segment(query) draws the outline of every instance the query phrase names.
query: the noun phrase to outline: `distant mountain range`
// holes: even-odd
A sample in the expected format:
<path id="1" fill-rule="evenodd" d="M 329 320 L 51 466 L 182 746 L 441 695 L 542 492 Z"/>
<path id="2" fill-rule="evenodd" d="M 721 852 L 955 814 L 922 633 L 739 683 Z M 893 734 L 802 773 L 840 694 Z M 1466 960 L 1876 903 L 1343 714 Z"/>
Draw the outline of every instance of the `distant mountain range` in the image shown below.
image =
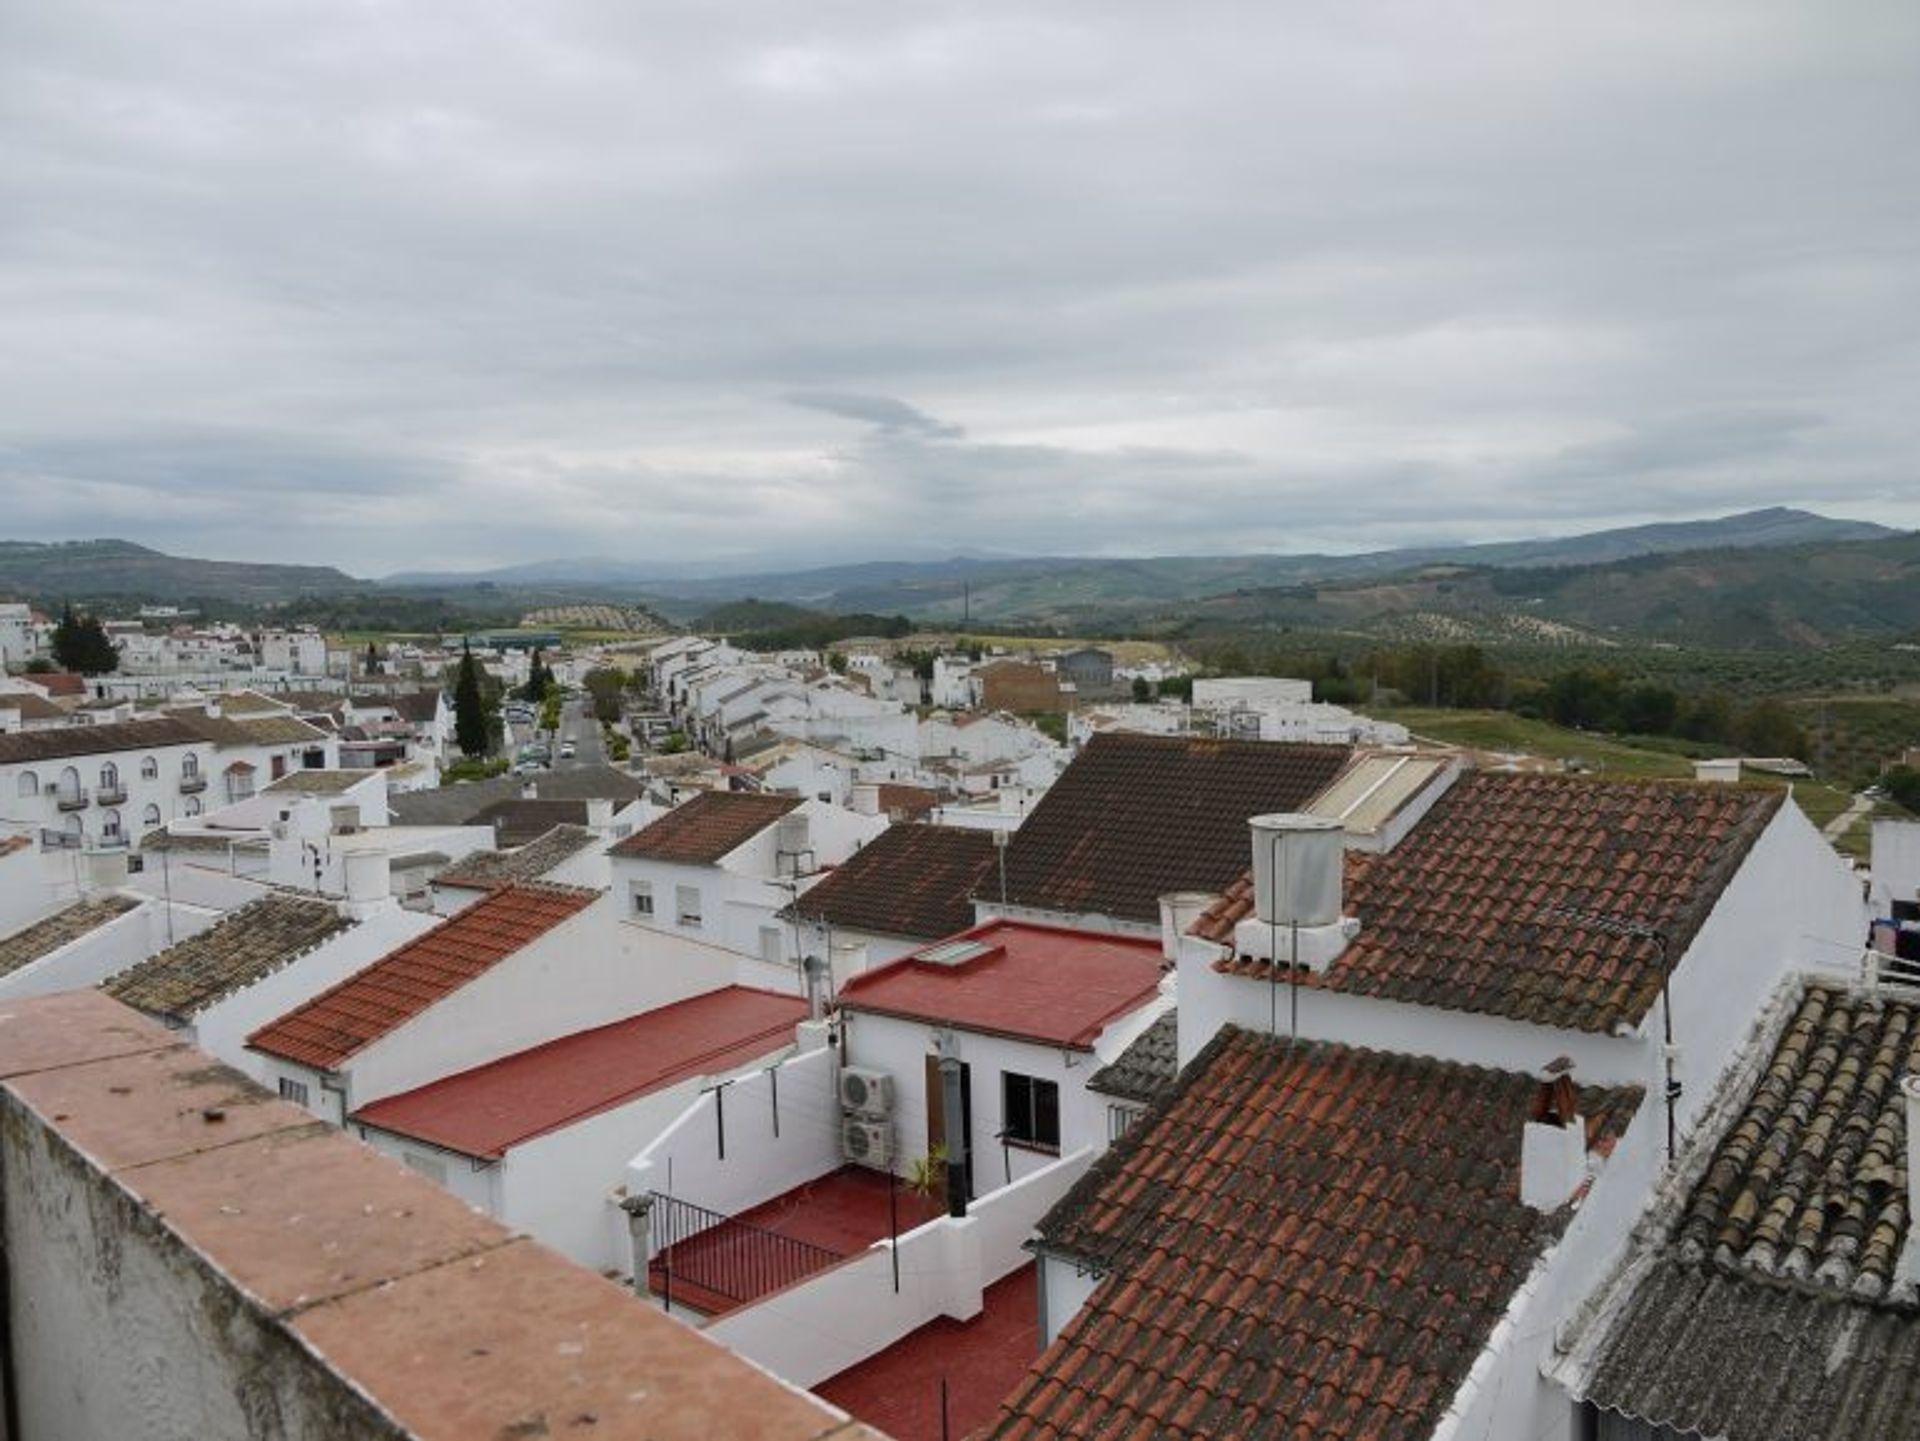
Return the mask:
<path id="1" fill-rule="evenodd" d="M 52 603 L 67 599 L 78 601 L 124 595 L 163 603 L 211 597 L 249 604 L 271 603 L 303 595 L 329 594 L 367 588 L 368 584 L 331 567 L 200 560 L 173 556 L 123 540 L 103 539 L 49 543 L 0 541 L 0 599 L 15 595 Z"/>
<path id="2" fill-rule="evenodd" d="M 1920 626 L 1920 535 L 1775 507 L 1706 521 L 1640 526 L 1548 540 L 1388 550 L 1347 556 L 1263 555 L 1113 559 L 1070 557 L 887 561 L 727 577 L 694 576 L 612 559 L 539 562 L 490 571 L 355 579 L 334 568 L 190 560 L 114 539 L 46 545 L 0 541 L 0 595 L 59 600 L 222 598 L 257 605 L 315 595 L 437 595 L 458 609 L 507 610 L 578 601 L 649 605 L 683 621 L 744 598 L 819 611 L 904 614 L 935 627 L 1021 622 L 1062 628 L 1168 630 L 1185 625 L 1278 625 L 1394 636 L 1567 640 L 1631 634 L 1732 647 L 1810 645 L 1850 636 L 1904 634 Z"/>
<path id="3" fill-rule="evenodd" d="M 1050 619 L 1088 609 L 1199 599 L 1237 589 L 1396 573 L 1424 565 L 1549 566 L 1590 564 L 1642 555 L 1702 549 L 1762 547 L 1871 540 L 1897 534 L 1886 527 L 1775 507 L 1712 520 L 1647 525 L 1552 539 L 1460 546 L 1406 548 L 1339 556 L 1313 554 L 1119 558 L 1045 557 L 877 561 L 808 569 L 713 576 L 602 557 L 573 561 L 547 561 L 471 573 L 410 573 L 386 577 L 384 585 L 405 588 L 467 584 L 624 586 L 648 597 L 719 603 L 745 597 L 803 605 L 820 610 L 901 613 L 931 619 Z"/>

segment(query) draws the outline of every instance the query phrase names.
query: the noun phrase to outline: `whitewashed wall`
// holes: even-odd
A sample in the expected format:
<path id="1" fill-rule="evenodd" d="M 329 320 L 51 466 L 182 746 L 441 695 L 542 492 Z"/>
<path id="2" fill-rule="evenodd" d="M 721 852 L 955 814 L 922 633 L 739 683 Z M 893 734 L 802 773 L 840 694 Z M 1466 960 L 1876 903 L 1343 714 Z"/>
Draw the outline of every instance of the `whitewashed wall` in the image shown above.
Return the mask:
<path id="1" fill-rule="evenodd" d="M 1094 1152 L 1088 1148 L 1055 1160 L 1050 1166 L 976 1204 L 966 1219 L 937 1218 L 898 1238 L 900 1289 L 894 1291 L 893 1243 L 883 1240 L 846 1262 L 717 1319 L 706 1327 L 707 1334 L 795 1385 L 812 1386 L 870 1357 L 940 1316 L 966 1320 L 981 1313 L 984 1289 L 1031 1259 L 1024 1249 L 1040 1219 L 1090 1166 Z"/>
<path id="2" fill-rule="evenodd" d="M 724 1158 L 719 1153 L 715 1097 L 710 1093 L 700 1097 L 628 1163 L 625 1180 L 628 1193 L 665 1192 L 692 1204 L 732 1216 L 841 1167 L 836 1050 L 824 1047 L 793 1056 L 774 1069 L 753 1074 L 727 1087 L 724 1101 L 726 1142 Z M 776 1089 L 778 1098 L 778 1136 L 774 1124 Z"/>

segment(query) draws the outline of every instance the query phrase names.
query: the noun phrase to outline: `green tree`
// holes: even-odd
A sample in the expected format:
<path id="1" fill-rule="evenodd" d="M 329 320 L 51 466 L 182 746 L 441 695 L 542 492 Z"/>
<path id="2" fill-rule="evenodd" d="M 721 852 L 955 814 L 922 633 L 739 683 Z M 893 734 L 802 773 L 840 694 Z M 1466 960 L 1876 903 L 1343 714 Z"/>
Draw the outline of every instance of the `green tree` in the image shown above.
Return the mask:
<path id="1" fill-rule="evenodd" d="M 1911 813 L 1920 814 L 1920 770 L 1897 765 L 1889 769 L 1882 778 L 1881 782 L 1890 796 L 1900 805 Z"/>
<path id="2" fill-rule="evenodd" d="M 381 674 L 383 669 L 378 648 L 374 642 L 369 641 L 364 658 L 363 669 L 365 674 L 370 676 Z"/>
<path id="3" fill-rule="evenodd" d="M 602 667 L 588 671 L 583 678 L 583 683 L 590 696 L 594 715 L 604 726 L 616 723 L 621 717 L 625 694 L 632 684 L 632 677 L 622 670 Z"/>
<path id="4" fill-rule="evenodd" d="M 1133 701 L 1137 703 L 1146 703 L 1153 699 L 1154 689 L 1150 682 L 1143 677 L 1137 676 L 1133 679 L 1131 688 Z"/>
<path id="5" fill-rule="evenodd" d="M 532 704 L 544 703 L 555 682 L 553 672 L 544 664 L 542 650 L 536 647 L 530 661 L 528 682 L 517 692 L 518 698 Z"/>
<path id="6" fill-rule="evenodd" d="M 1736 738 L 1744 751 L 1751 756 L 1788 756 L 1805 760 L 1810 752 L 1808 736 L 1783 703 L 1773 699 L 1764 699 L 1755 702 L 1741 712 L 1736 729 Z"/>
<path id="7" fill-rule="evenodd" d="M 471 654 L 470 645 L 464 644 L 454 691 L 455 713 L 455 738 L 463 754 L 470 758 L 484 756 L 490 748 L 490 729 L 480 683 L 479 668 Z"/>
<path id="8" fill-rule="evenodd" d="M 77 617 L 70 603 L 65 607 L 52 635 L 52 650 L 55 661 L 64 670 L 90 676 L 109 673 L 117 669 L 119 657 L 100 620 L 91 614 Z"/>

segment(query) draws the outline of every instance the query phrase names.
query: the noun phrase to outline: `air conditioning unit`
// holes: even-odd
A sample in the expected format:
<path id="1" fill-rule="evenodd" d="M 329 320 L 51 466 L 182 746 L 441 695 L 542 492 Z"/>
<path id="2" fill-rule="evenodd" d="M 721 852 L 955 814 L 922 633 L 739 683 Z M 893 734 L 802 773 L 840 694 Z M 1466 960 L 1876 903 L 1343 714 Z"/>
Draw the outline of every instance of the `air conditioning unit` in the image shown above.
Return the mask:
<path id="1" fill-rule="evenodd" d="M 890 1170 L 893 1159 L 893 1140 L 891 1126 L 887 1123 L 849 1115 L 842 1120 L 842 1152 L 844 1159 L 850 1163 L 881 1170 Z"/>
<path id="2" fill-rule="evenodd" d="M 886 1072 L 851 1066 L 842 1070 L 839 1077 L 840 1102 L 845 1112 L 865 1117 L 885 1117 L 891 1114 L 894 1101 L 892 1077 Z"/>

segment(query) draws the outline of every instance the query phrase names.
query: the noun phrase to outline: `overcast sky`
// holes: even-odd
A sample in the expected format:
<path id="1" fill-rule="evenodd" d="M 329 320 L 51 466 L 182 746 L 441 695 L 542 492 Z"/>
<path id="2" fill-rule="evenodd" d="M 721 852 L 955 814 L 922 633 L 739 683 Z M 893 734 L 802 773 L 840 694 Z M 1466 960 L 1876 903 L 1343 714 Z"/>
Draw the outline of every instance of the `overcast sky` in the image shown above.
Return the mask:
<path id="1" fill-rule="evenodd" d="M 1908 0 L 1603 3 L 837 3 L 833 0 L 364 0 L 12 0 L 0 22 L 0 539 L 118 535 L 188 555 L 333 562 L 357 574 L 580 555 L 805 562 L 912 555 L 1362 549 L 1440 538 L 1501 539 L 1787 503 L 1920 528 L 1920 5 Z"/>

